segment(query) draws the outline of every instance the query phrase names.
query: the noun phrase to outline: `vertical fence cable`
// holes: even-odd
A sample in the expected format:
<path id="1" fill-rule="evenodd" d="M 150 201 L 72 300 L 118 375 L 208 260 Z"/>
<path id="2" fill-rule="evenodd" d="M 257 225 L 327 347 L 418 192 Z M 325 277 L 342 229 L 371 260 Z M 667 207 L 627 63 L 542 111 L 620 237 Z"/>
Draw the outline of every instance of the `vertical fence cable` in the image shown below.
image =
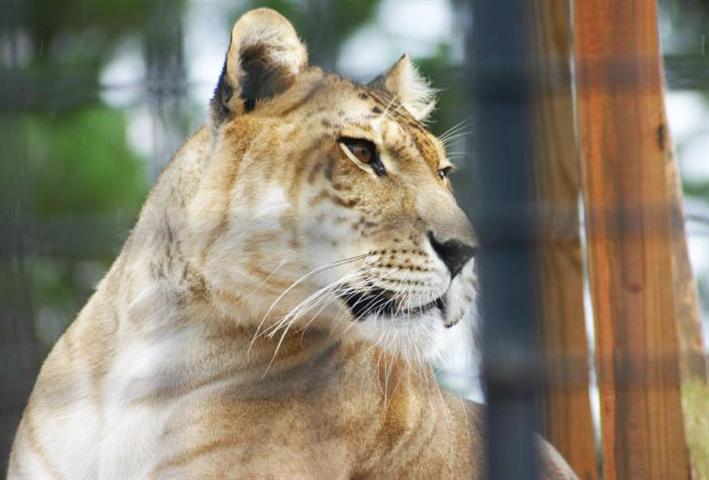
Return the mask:
<path id="1" fill-rule="evenodd" d="M 476 136 L 474 140 L 477 158 L 475 182 L 478 201 L 474 213 L 474 222 L 478 231 L 481 247 L 478 266 L 481 289 L 481 306 L 483 321 L 483 372 L 488 406 L 487 477 L 496 480 L 515 479 L 534 479 L 536 473 L 533 442 L 535 381 L 538 363 L 534 343 L 536 333 L 533 300 L 530 290 L 533 253 L 530 241 L 533 229 L 531 212 L 530 105 L 528 70 L 525 66 L 528 40 L 524 0 L 477 0 L 472 5 L 473 19 L 469 48 Z"/>

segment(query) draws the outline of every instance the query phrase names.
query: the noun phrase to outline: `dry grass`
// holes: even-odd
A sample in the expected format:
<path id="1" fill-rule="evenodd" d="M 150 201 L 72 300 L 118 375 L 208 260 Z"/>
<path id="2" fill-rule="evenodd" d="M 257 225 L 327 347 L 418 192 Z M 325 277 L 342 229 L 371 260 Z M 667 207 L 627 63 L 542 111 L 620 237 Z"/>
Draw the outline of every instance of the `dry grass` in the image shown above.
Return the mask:
<path id="1" fill-rule="evenodd" d="M 709 480 L 709 385 L 698 380 L 692 380 L 685 383 L 682 388 L 682 395 L 686 436 L 693 467 L 694 478 L 702 480 Z"/>

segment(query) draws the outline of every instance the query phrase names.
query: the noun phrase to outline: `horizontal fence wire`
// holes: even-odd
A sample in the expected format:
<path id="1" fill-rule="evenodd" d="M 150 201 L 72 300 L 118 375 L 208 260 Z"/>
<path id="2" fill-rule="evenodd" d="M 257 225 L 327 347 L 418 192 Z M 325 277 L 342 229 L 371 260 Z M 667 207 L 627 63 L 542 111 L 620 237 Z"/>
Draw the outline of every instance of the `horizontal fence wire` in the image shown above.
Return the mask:
<path id="1" fill-rule="evenodd" d="M 31 72 L 18 68 L 0 67 L 0 80 L 4 88 L 0 91 L 0 111 L 15 112 L 73 108 L 102 100 L 102 95 L 111 92 L 133 92 L 133 97 L 125 107 L 140 105 L 148 98 L 183 98 L 196 89 L 213 87 L 213 83 L 169 76 L 156 80 L 148 78 L 124 83 L 97 80 L 91 71 L 83 73 L 71 69 Z M 707 90 L 706 73 L 709 69 L 709 55 L 670 54 L 664 56 L 666 83 L 669 90 L 690 90 L 703 91 Z M 637 84 L 631 73 L 643 59 L 618 58 L 612 62 L 613 82 L 618 85 L 627 84 L 631 89 Z M 534 75 L 552 64 L 567 65 L 569 59 L 543 57 L 537 65 L 524 67 L 527 75 Z M 445 73 L 447 77 L 465 82 L 465 66 L 448 66 Z M 356 81 L 366 81 L 380 73 L 362 70 L 350 72 Z M 510 72 L 498 71 L 497 75 L 503 80 Z M 601 86 L 607 82 L 608 78 L 598 78 L 597 82 Z M 547 88 L 564 88 L 562 84 L 557 85 L 549 84 Z M 646 59 L 646 64 L 653 65 L 655 59 Z M 21 91 L 33 93 L 30 95 L 16 95 Z"/>

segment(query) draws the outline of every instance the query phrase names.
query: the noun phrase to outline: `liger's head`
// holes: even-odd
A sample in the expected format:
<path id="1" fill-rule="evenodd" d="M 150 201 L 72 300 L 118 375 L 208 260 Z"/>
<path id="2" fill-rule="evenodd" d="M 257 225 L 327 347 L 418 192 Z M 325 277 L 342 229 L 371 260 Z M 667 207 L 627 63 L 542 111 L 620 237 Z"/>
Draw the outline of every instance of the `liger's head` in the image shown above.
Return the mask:
<path id="1" fill-rule="evenodd" d="M 433 92 L 406 55 L 368 85 L 360 84 L 308 65 L 306 49 L 289 22 L 271 9 L 250 10 L 235 24 L 223 69 L 211 103 L 210 140 L 188 208 L 192 258 L 222 311 L 247 317 L 267 333 L 308 327 L 337 330 L 397 350 L 411 350 L 424 356 L 435 352 L 441 335 L 470 314 L 474 295 L 473 260 L 477 243 L 469 222 L 455 201 L 448 176 L 452 168 L 443 145 L 422 123 L 434 108 Z"/>

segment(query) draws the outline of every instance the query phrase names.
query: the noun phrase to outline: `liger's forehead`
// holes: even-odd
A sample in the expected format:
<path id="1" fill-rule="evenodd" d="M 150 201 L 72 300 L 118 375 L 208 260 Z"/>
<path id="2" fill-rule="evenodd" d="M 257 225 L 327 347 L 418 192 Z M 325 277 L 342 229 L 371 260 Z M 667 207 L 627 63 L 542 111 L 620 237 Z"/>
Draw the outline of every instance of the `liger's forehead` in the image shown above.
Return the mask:
<path id="1" fill-rule="evenodd" d="M 307 75 L 302 75 L 302 82 L 298 87 L 298 96 L 286 109 L 287 114 L 299 110 L 306 116 L 321 114 L 335 115 L 344 122 L 355 121 L 361 128 L 374 124 L 389 124 L 391 130 L 398 132 L 398 140 L 404 140 L 404 148 L 414 149 L 415 153 L 424 159 L 433 169 L 437 168 L 445 154 L 443 145 L 423 124 L 415 119 L 391 93 L 371 85 L 359 83 L 333 73 L 327 72 L 317 67 L 311 67 Z M 323 126 L 332 126 L 328 120 Z"/>

